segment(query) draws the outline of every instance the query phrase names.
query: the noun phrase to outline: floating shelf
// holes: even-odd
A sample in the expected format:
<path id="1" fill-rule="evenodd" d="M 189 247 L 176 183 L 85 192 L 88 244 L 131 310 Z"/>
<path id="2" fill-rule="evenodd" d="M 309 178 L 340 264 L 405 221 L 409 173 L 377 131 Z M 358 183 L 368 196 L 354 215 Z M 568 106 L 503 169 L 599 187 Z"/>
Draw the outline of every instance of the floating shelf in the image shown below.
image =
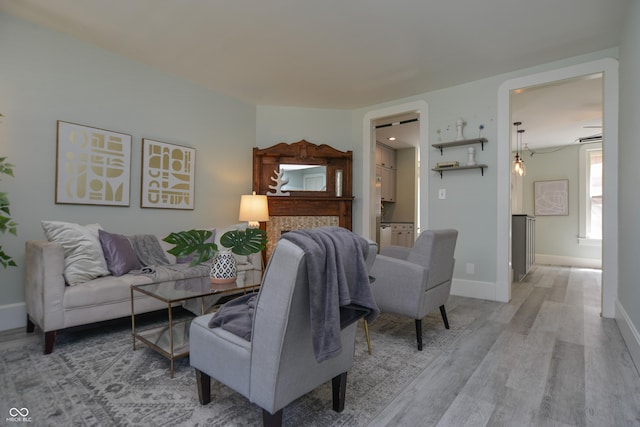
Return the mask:
<path id="1" fill-rule="evenodd" d="M 443 155 L 443 149 L 449 147 L 477 144 L 481 144 L 481 149 L 484 150 L 484 144 L 489 141 L 485 138 L 475 138 L 473 139 L 458 140 L 449 142 L 432 144 L 433 147 L 440 150 L 441 155 Z"/>
<path id="2" fill-rule="evenodd" d="M 479 169 L 481 170 L 481 174 L 483 177 L 484 173 L 484 168 L 487 168 L 488 166 L 484 164 L 477 164 L 479 165 L 469 166 L 448 167 L 446 168 L 432 168 L 432 170 L 440 173 L 440 176 L 442 180 L 444 170 L 445 171 L 454 171 L 472 169 Z"/>

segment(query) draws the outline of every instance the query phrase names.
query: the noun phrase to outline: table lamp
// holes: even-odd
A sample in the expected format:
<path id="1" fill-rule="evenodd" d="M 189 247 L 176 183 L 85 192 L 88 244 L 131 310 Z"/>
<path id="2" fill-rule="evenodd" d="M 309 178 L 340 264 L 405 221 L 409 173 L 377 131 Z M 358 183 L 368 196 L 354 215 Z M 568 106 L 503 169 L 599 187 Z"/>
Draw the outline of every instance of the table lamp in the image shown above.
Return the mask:
<path id="1" fill-rule="evenodd" d="M 248 228 L 258 228 L 260 222 L 269 220 L 269 216 L 267 196 L 265 195 L 256 195 L 255 190 L 252 195 L 242 195 L 241 199 L 239 217 L 239 221 L 248 221 Z"/>

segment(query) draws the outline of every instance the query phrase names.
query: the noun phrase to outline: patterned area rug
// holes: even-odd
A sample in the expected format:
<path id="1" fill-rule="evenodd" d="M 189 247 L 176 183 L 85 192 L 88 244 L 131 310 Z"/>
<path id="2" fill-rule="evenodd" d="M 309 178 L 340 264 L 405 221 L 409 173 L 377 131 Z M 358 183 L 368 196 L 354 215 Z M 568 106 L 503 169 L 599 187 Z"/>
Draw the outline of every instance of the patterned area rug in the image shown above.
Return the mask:
<path id="1" fill-rule="evenodd" d="M 0 421 L 15 425 L 24 421 L 15 409 L 27 408 L 31 426 L 242 426 L 263 424 L 261 410 L 227 387 L 212 380 L 212 402 L 202 407 L 198 401 L 194 370 L 190 367 L 188 357 L 176 361 L 174 379 L 170 378 L 168 360 L 140 343 L 136 351 L 132 350 L 129 322 L 123 321 L 96 328 L 59 333 L 53 354 L 42 355 L 42 344 L 33 343 L 0 351 Z M 437 311 L 423 319 L 424 349 L 421 353 L 416 350 L 414 323 L 412 319 L 383 314 L 370 327 L 374 354 L 368 355 L 362 324 L 358 328 L 354 367 L 348 373 L 345 411 L 339 414 L 331 409 L 331 386 L 329 382 L 287 406 L 284 411 L 284 426 L 365 426 L 438 355 L 452 344 L 473 319 L 449 313 L 450 330 L 446 330 Z M 157 316 L 141 320 L 149 325 L 160 322 Z"/>

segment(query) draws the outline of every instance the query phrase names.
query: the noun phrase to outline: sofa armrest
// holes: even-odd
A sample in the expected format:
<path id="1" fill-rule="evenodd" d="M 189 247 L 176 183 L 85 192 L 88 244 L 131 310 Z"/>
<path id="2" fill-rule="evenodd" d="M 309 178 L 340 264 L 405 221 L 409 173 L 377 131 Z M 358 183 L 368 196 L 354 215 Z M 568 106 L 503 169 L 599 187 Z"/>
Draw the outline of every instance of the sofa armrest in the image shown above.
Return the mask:
<path id="1" fill-rule="evenodd" d="M 258 252 L 258 253 L 249 254 L 247 258 L 249 263 L 253 266 L 253 269 L 260 271 L 262 270 L 262 252 Z"/>
<path id="2" fill-rule="evenodd" d="M 40 327 L 44 332 L 53 331 L 64 328 L 63 303 L 66 283 L 63 276 L 64 268 L 64 250 L 61 245 L 43 240 L 28 240 L 25 245 L 26 252 L 25 279 L 25 296 L 27 313 L 32 321 Z"/>

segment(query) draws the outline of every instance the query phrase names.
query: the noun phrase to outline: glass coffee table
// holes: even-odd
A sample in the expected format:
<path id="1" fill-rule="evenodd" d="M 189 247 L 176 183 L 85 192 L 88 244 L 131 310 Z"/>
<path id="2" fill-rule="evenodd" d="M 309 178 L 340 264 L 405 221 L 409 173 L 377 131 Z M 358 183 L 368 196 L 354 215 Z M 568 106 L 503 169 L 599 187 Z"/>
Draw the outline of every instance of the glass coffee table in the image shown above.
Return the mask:
<path id="1" fill-rule="evenodd" d="M 245 293 L 256 291 L 261 284 L 250 282 L 239 285 L 235 282 L 226 284 L 211 284 L 209 277 L 200 277 L 180 280 L 138 285 L 131 285 L 130 290 L 131 300 L 132 332 L 133 350 L 136 350 L 136 340 L 140 341 L 169 359 L 171 378 L 174 374 L 174 360 L 188 356 L 189 352 L 189 328 L 191 319 L 174 321 L 172 307 L 178 303 L 200 298 L 200 310 L 203 315 L 206 309 L 205 300 L 208 296 L 216 302 L 222 297 L 236 294 L 241 295 Z M 135 291 L 167 303 L 168 323 L 162 326 L 143 330 L 137 330 L 135 320 Z"/>

